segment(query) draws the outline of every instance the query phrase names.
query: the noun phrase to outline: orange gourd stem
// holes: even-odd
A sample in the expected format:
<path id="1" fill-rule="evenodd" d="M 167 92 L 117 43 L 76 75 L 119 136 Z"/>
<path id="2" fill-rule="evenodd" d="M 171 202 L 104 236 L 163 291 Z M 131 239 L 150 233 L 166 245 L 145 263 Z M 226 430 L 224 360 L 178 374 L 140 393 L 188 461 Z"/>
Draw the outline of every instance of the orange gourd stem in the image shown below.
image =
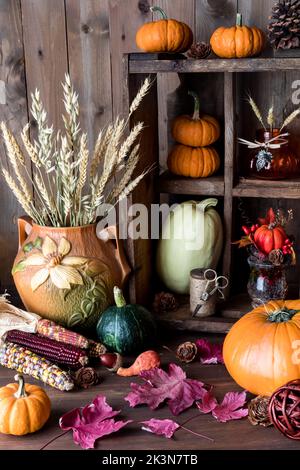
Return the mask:
<path id="1" fill-rule="evenodd" d="M 19 387 L 16 393 L 14 394 L 15 398 L 20 399 L 18 398 L 23 398 L 27 397 L 27 394 L 25 390 L 25 382 L 23 376 L 19 374 L 17 374 L 14 378 L 15 381 L 19 383 Z"/>
<path id="2" fill-rule="evenodd" d="M 158 353 L 154 351 L 150 350 L 140 354 L 129 368 L 124 368 L 120 367 L 116 373 L 121 376 L 128 377 L 141 374 L 140 372 L 148 370 L 160 366 L 160 357 Z"/>
<path id="3" fill-rule="evenodd" d="M 236 26 L 237 26 L 241 27 L 242 25 L 242 15 L 241 13 L 237 13 L 236 20 Z"/>
<path id="4" fill-rule="evenodd" d="M 168 18 L 164 10 L 161 8 L 157 6 L 151 6 L 150 9 L 151 12 L 159 12 L 161 14 L 162 18 L 162 19 L 167 20 Z"/>
<path id="5" fill-rule="evenodd" d="M 199 120 L 200 118 L 200 105 L 199 96 L 193 91 L 188 90 L 188 95 L 192 96 L 194 100 L 194 112 L 192 118 L 194 120 Z"/>

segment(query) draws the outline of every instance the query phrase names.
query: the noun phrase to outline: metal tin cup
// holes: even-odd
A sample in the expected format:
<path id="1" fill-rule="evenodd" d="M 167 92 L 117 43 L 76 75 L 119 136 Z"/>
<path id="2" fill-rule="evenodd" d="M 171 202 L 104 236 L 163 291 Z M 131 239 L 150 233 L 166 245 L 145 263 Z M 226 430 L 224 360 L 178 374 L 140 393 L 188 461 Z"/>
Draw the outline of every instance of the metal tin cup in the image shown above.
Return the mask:
<path id="1" fill-rule="evenodd" d="M 207 300 L 202 300 L 204 294 L 209 294 L 214 288 L 214 284 L 213 282 L 209 284 L 205 275 L 206 269 L 196 268 L 198 269 L 193 269 L 190 273 L 190 310 L 193 317 L 198 318 L 210 316 L 215 314 L 216 309 L 217 295 L 218 294 L 217 290 L 211 295 L 207 295 Z"/>

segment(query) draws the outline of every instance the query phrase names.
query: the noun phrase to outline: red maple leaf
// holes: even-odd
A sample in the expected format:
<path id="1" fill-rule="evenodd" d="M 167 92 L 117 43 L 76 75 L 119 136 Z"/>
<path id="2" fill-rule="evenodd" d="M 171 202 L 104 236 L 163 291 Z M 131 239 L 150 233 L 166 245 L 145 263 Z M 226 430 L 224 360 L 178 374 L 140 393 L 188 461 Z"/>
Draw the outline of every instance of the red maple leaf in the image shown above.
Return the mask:
<path id="1" fill-rule="evenodd" d="M 144 430 L 153 433 L 157 435 L 162 435 L 168 438 L 171 438 L 174 434 L 179 427 L 180 429 L 180 425 L 174 421 L 169 419 L 162 419 L 164 420 L 156 419 L 149 419 L 151 420 L 141 422 L 144 426 L 141 428 Z"/>
<path id="2" fill-rule="evenodd" d="M 96 440 L 119 430 L 132 421 L 115 421 L 114 417 L 120 413 L 120 411 L 114 411 L 106 402 L 106 397 L 99 395 L 89 404 L 82 408 L 76 408 L 65 414 L 60 418 L 59 422 L 60 428 L 67 431 L 69 430 L 73 430 L 73 438 L 75 443 L 80 445 L 84 449 L 93 448 Z"/>
<path id="3" fill-rule="evenodd" d="M 229 392 L 225 395 L 221 404 L 218 404 L 217 400 L 209 390 L 203 397 L 201 401 L 197 403 L 197 407 L 201 412 L 206 414 L 211 412 L 214 417 L 220 422 L 226 422 L 231 420 L 240 419 L 248 415 L 248 408 L 243 408 L 246 402 L 246 392 Z"/>
<path id="4" fill-rule="evenodd" d="M 274 212 L 273 208 L 269 208 L 266 214 L 266 217 L 264 218 L 258 218 L 258 223 L 259 221 L 260 225 L 269 225 L 275 222 L 276 218 L 276 216 Z"/>
<path id="5" fill-rule="evenodd" d="M 200 339 L 196 341 L 196 344 L 201 364 L 215 364 L 219 363 L 224 364 L 223 356 L 222 354 L 223 344 L 213 344 L 208 341 L 209 340 L 204 339 Z"/>
<path id="6" fill-rule="evenodd" d="M 191 379 L 187 379 L 186 374 L 177 364 L 170 363 L 168 373 L 160 368 L 154 368 L 148 371 L 143 371 L 139 376 L 146 382 L 142 384 L 131 383 L 131 391 L 124 399 L 129 402 L 131 407 L 141 404 L 147 404 L 151 409 L 155 409 L 166 400 L 169 407 L 173 415 L 178 415 L 184 410 L 192 406 L 195 401 L 202 398 L 206 391 L 204 383 Z"/>

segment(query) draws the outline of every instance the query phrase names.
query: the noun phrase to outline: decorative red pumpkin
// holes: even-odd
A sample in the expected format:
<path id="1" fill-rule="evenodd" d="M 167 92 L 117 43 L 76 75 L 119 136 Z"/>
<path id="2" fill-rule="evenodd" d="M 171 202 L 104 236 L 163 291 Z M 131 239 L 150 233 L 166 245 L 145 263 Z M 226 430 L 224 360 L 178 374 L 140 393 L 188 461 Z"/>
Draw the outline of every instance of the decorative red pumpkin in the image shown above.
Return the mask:
<path id="1" fill-rule="evenodd" d="M 267 255 L 274 249 L 281 249 L 285 244 L 286 239 L 288 238 L 286 233 L 282 226 L 279 225 L 274 227 L 271 223 L 270 225 L 262 225 L 255 231 L 254 236 L 254 241 L 256 246 L 258 250 Z"/>

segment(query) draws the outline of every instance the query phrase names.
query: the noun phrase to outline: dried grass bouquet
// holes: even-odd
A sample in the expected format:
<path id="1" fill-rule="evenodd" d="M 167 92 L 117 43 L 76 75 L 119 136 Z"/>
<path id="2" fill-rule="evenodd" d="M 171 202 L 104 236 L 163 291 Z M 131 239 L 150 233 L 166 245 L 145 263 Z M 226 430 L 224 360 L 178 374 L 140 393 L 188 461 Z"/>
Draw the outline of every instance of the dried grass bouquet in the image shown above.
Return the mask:
<path id="1" fill-rule="evenodd" d="M 115 204 L 130 193 L 134 189 L 149 170 L 149 168 L 133 179 L 133 174 L 140 156 L 140 144 L 137 140 L 143 128 L 143 122 L 138 122 L 126 137 L 129 120 L 151 87 L 150 79 L 146 79 L 133 101 L 127 119 L 119 118 L 100 131 L 92 155 L 88 149 L 87 134 L 80 130 L 78 96 L 73 87 L 69 75 L 66 75 L 63 85 L 64 103 L 66 114 L 62 116 L 65 132 L 54 131 L 53 126 L 49 127 L 47 116 L 37 89 L 32 96 L 31 113 L 37 124 L 37 138 L 30 141 L 29 134 L 30 123 L 26 125 L 21 133 L 21 139 L 31 162 L 31 171 L 26 163 L 25 154 L 4 121 L 0 125 L 6 149 L 8 167 L 2 166 L 2 173 L 9 187 L 26 213 L 39 225 L 59 227 L 66 226 L 80 226 L 96 222 L 99 205 L 106 203 Z"/>

